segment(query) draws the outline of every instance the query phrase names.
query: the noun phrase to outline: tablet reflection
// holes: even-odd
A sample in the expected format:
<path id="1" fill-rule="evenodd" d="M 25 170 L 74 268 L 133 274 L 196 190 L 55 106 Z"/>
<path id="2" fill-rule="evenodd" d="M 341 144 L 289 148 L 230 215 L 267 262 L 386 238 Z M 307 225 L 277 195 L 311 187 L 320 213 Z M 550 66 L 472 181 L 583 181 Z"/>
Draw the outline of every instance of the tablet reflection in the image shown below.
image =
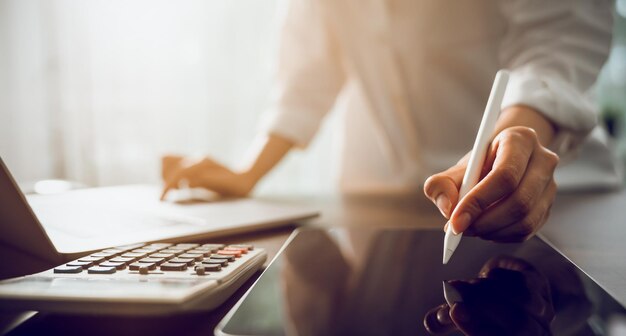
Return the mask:
<path id="1" fill-rule="evenodd" d="M 533 266 L 524 260 L 509 256 L 498 256 L 488 261 L 483 267 L 476 278 L 465 280 L 452 280 L 444 282 L 443 290 L 447 303 L 441 305 L 430 310 L 424 319 L 424 325 L 429 332 L 434 335 L 446 335 L 457 329 L 467 335 L 547 335 L 551 334 L 550 325 L 555 316 L 549 280 Z"/>
<path id="2" fill-rule="evenodd" d="M 459 334 L 480 335 L 596 335 L 587 322 L 592 315 L 592 305 L 584 285 L 573 266 L 539 240 L 532 240 L 524 244 L 502 245 L 467 239 L 464 246 L 465 251 L 451 267 L 441 266 L 440 255 L 431 252 L 441 247 L 440 234 L 409 231 L 343 231 L 332 233 L 320 229 L 301 234 L 298 243 L 292 242 L 284 252 L 281 273 L 282 302 L 286 335 L 422 335 L 428 332 L 437 335 Z M 452 303 L 444 303 L 442 279 L 456 279 L 448 281 L 449 287 L 457 296 Z"/>

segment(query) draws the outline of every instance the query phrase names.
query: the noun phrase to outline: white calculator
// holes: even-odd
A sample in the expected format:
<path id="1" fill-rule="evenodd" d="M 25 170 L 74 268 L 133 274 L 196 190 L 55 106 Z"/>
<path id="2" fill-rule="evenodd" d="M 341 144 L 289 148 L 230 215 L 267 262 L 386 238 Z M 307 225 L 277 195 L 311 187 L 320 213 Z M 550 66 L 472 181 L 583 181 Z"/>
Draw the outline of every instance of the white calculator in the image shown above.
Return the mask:
<path id="1" fill-rule="evenodd" d="M 132 245 L 106 249 L 67 263 L 41 273 L 0 281 L 0 309 L 45 311 L 56 312 L 132 315 L 155 315 L 210 310 L 221 304 L 261 267 L 267 258 L 266 251 L 251 245 L 191 244 L 154 243 Z"/>

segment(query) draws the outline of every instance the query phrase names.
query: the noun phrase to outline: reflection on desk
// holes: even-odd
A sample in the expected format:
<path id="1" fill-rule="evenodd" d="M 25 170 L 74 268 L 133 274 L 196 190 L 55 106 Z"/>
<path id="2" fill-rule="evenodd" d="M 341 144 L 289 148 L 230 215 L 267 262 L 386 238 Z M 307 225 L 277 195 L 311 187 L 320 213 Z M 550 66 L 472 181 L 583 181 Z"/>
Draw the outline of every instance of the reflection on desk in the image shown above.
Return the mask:
<path id="1" fill-rule="evenodd" d="M 541 232 L 562 252 L 619 299 L 622 304 L 626 304 L 626 246 L 623 242 L 626 232 L 624 221 L 626 217 L 626 190 L 611 193 L 595 192 L 575 194 L 558 195 L 549 220 Z M 141 334 L 166 335 L 183 333 L 189 335 L 211 335 L 215 326 L 252 284 L 253 278 L 225 304 L 213 313 L 172 316 L 157 319 L 120 317 L 116 318 L 96 315 L 80 316 L 41 314 L 14 330 L 10 335 L 32 335 L 36 334 L 57 335 L 137 335 Z M 361 197 L 271 198 L 275 201 L 309 205 L 322 211 L 322 217 L 315 221 L 317 225 L 325 227 L 338 226 L 365 228 L 371 226 L 391 226 L 441 229 L 445 221 L 432 203 L 420 193 L 399 197 L 381 196 Z M 223 241 L 227 243 L 250 243 L 267 249 L 270 261 L 293 230 L 286 228 L 235 236 Z M 613 300 L 608 298 L 608 308 L 603 307 L 605 299 L 595 293 L 602 291 L 584 277 L 575 274 L 583 280 L 585 291 L 594 308 L 593 315 L 585 321 L 594 321 L 597 314 L 602 322 L 611 314 Z M 470 262 L 464 272 L 446 275 L 444 279 L 471 279 L 477 277 L 477 273 L 489 256 L 475 260 L 461 253 L 454 257 Z M 363 272 L 363 261 L 352 257 L 362 250 L 364 246 L 354 244 L 354 253 L 349 253 L 347 242 L 340 244 L 338 238 L 332 237 L 331 242 L 347 248 L 340 251 L 351 272 Z M 425 296 L 430 300 L 424 303 L 424 313 L 445 302 L 442 293 L 442 279 L 433 280 L 433 292 Z M 440 258 L 435 264 L 440 265 L 441 241 L 438 237 L 429 243 L 438 246 L 433 250 L 415 249 L 416 241 L 409 247 L 399 244 L 397 253 L 406 253 L 400 249 L 407 249 L 413 253 L 432 254 L 434 259 Z M 416 269 L 408 273 L 398 264 L 395 271 L 399 274 L 372 275 L 372 281 L 387 276 L 402 284 L 398 277 L 415 277 Z M 424 317 L 416 312 L 411 317 L 410 326 L 422 326 Z M 334 263 L 328 262 L 319 276 L 328 276 Z M 366 245 L 371 238 L 364 231 L 363 238 L 353 239 Z M 398 260 L 380 257 L 381 261 L 395 265 Z M 322 265 L 324 260 L 311 255 L 307 262 L 318 260 Z M 461 246 L 473 243 L 474 239 L 463 239 Z M 278 311 L 275 306 L 269 306 L 260 311 Z M 280 294 L 285 285 L 272 287 Z M 372 291 L 389 290 L 372 285 Z M 0 317 L 0 327 L 8 325 Z M 559 323 L 559 315 L 551 324 Z M 280 279 L 280 273 L 276 273 L 276 282 Z M 409 305 L 401 300 L 401 307 Z M 441 230 L 434 233 L 444 236 Z M 409 290 L 407 298 L 414 294 Z M 534 266 L 544 273 L 542 267 Z"/>

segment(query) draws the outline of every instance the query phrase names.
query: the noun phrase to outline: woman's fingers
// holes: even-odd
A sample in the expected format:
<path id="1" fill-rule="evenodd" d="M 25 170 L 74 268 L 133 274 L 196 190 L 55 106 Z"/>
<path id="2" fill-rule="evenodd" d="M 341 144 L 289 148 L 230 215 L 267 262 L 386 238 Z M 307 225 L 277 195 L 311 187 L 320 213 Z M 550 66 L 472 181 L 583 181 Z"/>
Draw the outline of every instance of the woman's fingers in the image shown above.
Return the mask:
<path id="1" fill-rule="evenodd" d="M 180 169 L 181 163 L 184 159 L 184 157 L 179 155 L 164 155 L 161 160 L 161 174 L 164 181 L 168 180 L 174 172 Z"/>
<path id="2" fill-rule="evenodd" d="M 491 171 L 459 202 L 450 219 L 454 233 L 463 232 L 492 204 L 516 191 L 526 172 L 529 161 L 538 143 L 536 133 L 530 129 L 521 127 L 515 127 L 501 132 L 495 139 L 491 155 L 495 155 Z"/>
<path id="3" fill-rule="evenodd" d="M 429 199 L 434 202 L 444 217 L 449 218 L 458 201 L 458 194 L 465 170 L 465 163 L 460 163 L 441 173 L 433 175 L 426 180 L 424 187 L 424 192 Z"/>
<path id="4" fill-rule="evenodd" d="M 165 182 L 161 196 L 160 197 L 160 201 L 165 200 L 166 196 L 170 190 L 174 189 L 178 187 L 178 183 L 180 179 L 178 175 L 178 174 L 172 176 L 167 180 Z"/>
<path id="5" fill-rule="evenodd" d="M 556 184 L 551 183 L 545 190 L 537 206 L 535 206 L 529 214 L 520 220 L 496 231 L 480 234 L 480 237 L 487 240 L 502 242 L 520 242 L 526 240 L 537 232 L 546 221 L 554 198 L 556 194 Z"/>
<path id="6" fill-rule="evenodd" d="M 242 197 L 248 195 L 256 182 L 244 174 L 238 173 L 209 158 L 195 159 L 183 159 L 178 164 L 177 170 L 171 173 L 169 177 L 165 180 L 163 191 L 161 195 L 161 200 L 165 199 L 167 193 L 173 189 L 179 188 L 182 182 L 186 182 L 187 187 L 195 188 L 200 187 L 217 193 L 223 196 L 233 197 Z"/>
<path id="7" fill-rule="evenodd" d="M 553 174 L 558 160 L 555 155 L 543 153 L 544 149 L 540 149 L 535 152 L 531 158 L 525 174 L 522 179 L 518 187 L 513 193 L 492 205 L 475 220 L 467 231 L 470 235 L 484 236 L 493 232 L 526 220 L 530 216 L 532 212 L 536 212 L 535 216 L 545 212 L 548 206 L 552 203 L 556 186 L 554 185 Z M 520 231 L 532 229 L 534 234 L 535 227 L 529 228 L 523 227 Z M 548 190 L 551 185 L 553 190 Z"/>
<path id="8" fill-rule="evenodd" d="M 532 129 L 524 127 L 510 127 L 501 132 L 494 140 L 484 164 L 481 181 L 464 196 L 462 200 L 458 200 L 458 193 L 466 167 L 466 159 L 446 171 L 432 176 L 426 181 L 424 190 L 426 195 L 435 203 L 445 217 L 450 219 L 449 224 L 455 233 L 464 232 L 468 234 L 499 241 L 516 241 L 525 240 L 539 229 L 545 221 L 556 192 L 556 186 L 553 179 L 554 171 L 558 163 L 558 156 L 541 145 L 536 134 Z"/>
<path id="9" fill-rule="evenodd" d="M 201 166 L 205 165 L 204 160 L 200 160 L 196 159 L 192 160 L 188 159 L 180 158 L 177 163 L 178 167 L 174 171 L 170 172 L 169 177 L 165 179 L 164 187 L 160 199 L 164 200 L 168 192 L 173 189 L 177 189 L 182 181 L 187 181 L 190 186 L 198 185 L 197 180 L 198 176 L 204 167 Z"/>

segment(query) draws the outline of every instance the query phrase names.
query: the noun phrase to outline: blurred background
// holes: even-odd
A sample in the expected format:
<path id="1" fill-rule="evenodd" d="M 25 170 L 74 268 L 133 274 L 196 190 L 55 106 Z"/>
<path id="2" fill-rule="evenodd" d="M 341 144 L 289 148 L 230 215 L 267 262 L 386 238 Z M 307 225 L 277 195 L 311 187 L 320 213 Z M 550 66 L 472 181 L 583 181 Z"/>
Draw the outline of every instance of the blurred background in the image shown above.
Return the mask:
<path id="1" fill-rule="evenodd" d="M 259 130 L 268 109 L 280 20 L 286 5 L 285 0 L 186 0 L 176 1 L 150 0 L 0 0 L 0 155 L 19 182 L 24 185 L 43 179 L 63 179 L 90 186 L 160 182 L 160 158 L 163 154 L 208 155 L 234 168 L 239 164 Z M 333 164 L 335 155 L 333 134 L 338 115 L 332 113 L 308 150 L 291 153 L 256 189 L 257 194 L 327 194 L 335 191 Z M 619 139 L 617 149 L 626 159 L 626 0 L 617 0 L 612 51 L 598 82 L 598 100 L 609 130 Z"/>
<path id="2" fill-rule="evenodd" d="M 0 0 L 0 155 L 20 183 L 52 178 L 72 180 L 91 186 L 160 182 L 160 156 L 167 153 L 198 154 L 209 155 L 226 164 L 236 167 L 255 137 L 268 107 L 278 26 L 284 3 L 276 0 L 185 0 L 181 1 L 145 0 Z M 330 160 L 333 155 L 332 137 L 333 117 L 330 117 L 308 150 L 294 153 L 258 186 L 257 193 L 331 193 L 334 189 Z"/>

